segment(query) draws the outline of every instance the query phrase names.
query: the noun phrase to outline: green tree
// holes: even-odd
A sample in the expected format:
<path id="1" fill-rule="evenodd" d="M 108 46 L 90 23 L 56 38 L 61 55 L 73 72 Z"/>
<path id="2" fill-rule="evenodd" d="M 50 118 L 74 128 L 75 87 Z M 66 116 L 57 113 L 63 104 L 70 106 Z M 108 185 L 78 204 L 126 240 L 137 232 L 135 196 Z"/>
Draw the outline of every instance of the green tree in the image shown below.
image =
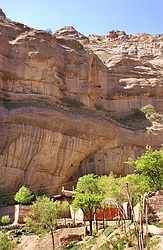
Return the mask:
<path id="1" fill-rule="evenodd" d="M 89 174 L 82 177 L 80 177 L 77 183 L 77 186 L 75 190 L 75 197 L 73 201 L 73 207 L 77 207 L 82 209 L 84 216 L 88 219 L 90 226 L 90 235 L 92 235 L 92 223 L 94 215 L 95 214 L 97 209 L 101 206 L 102 196 L 98 188 L 98 179 L 95 175 L 91 174 Z"/>
<path id="2" fill-rule="evenodd" d="M 136 160 L 135 161 L 130 158 L 128 160 L 126 163 L 129 165 L 135 166 L 135 172 L 145 177 L 152 192 L 153 191 L 157 191 L 163 189 L 163 150 L 151 150 L 153 149 L 149 146 L 146 146 L 146 152 Z"/>
<path id="3" fill-rule="evenodd" d="M 49 198 L 45 196 L 38 196 L 36 200 L 30 207 L 30 211 L 29 215 L 23 220 L 26 222 L 27 226 L 28 227 L 34 230 L 39 226 L 40 228 L 44 228 L 45 226 L 48 228 L 49 228 L 51 234 L 52 240 L 53 249 L 55 249 L 54 244 L 54 232 L 56 228 L 58 215 L 59 215 L 60 204 L 58 202 L 54 202 Z"/>
<path id="4" fill-rule="evenodd" d="M 132 174 L 128 174 L 127 176 L 118 178 L 119 180 L 119 187 L 121 191 L 121 198 L 123 202 L 128 201 L 127 192 L 127 187 L 128 185 L 128 191 L 130 195 L 130 197 L 133 201 L 134 202 L 133 205 L 135 205 L 138 203 L 140 203 L 141 198 L 144 193 L 150 191 L 150 187 L 146 178 L 146 177 L 140 174 L 135 174 L 136 173 Z M 127 183 L 127 186 L 126 185 Z"/>
<path id="5" fill-rule="evenodd" d="M 6 234 L 0 233 L 0 250 L 11 250 L 15 248 L 16 247 L 16 243 L 8 236 Z"/>
<path id="6" fill-rule="evenodd" d="M 34 198 L 34 196 L 31 190 L 26 187 L 22 186 L 15 195 L 14 197 L 15 201 L 19 202 L 18 203 L 27 205 L 31 203 Z"/>
<path id="7" fill-rule="evenodd" d="M 103 214 L 103 228 L 105 227 L 104 222 L 104 218 L 105 210 L 109 207 L 113 205 L 113 206 L 118 207 L 118 203 L 117 202 L 118 198 L 118 194 L 120 193 L 119 185 L 118 187 L 117 182 L 118 180 L 115 174 L 112 173 L 114 172 L 110 172 L 110 174 L 108 176 L 104 175 L 98 178 L 98 187 L 100 191 L 103 198 L 102 203 L 101 201 L 101 206 Z M 115 197 L 116 195 L 116 199 Z"/>
<path id="8" fill-rule="evenodd" d="M 69 202 L 67 201 L 63 201 L 60 205 L 59 209 L 60 213 L 64 215 L 65 223 L 66 226 L 66 212 L 68 212 L 70 208 Z"/>

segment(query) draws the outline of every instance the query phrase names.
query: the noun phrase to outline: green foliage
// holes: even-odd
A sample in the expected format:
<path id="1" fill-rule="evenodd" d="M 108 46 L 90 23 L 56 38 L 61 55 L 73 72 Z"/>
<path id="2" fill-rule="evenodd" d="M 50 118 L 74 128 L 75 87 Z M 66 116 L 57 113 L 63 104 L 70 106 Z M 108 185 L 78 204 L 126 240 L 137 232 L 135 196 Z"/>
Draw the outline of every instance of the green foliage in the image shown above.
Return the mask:
<path id="1" fill-rule="evenodd" d="M 112 235 L 107 242 L 108 244 L 109 249 L 108 247 L 108 249 L 121 250 L 123 250 L 124 249 L 127 242 L 127 237 L 122 234 L 118 233 L 116 233 Z"/>
<path id="2" fill-rule="evenodd" d="M 60 99 L 61 101 L 67 104 L 72 107 L 78 108 L 84 106 L 84 104 L 75 98 L 65 97 L 64 97 Z"/>
<path id="3" fill-rule="evenodd" d="M 132 108 L 132 112 L 127 115 L 126 116 L 119 119 L 114 118 L 118 121 L 118 122 L 124 126 L 129 129 L 135 130 L 142 129 L 146 129 L 147 126 L 151 126 L 151 123 L 149 119 L 146 117 L 156 113 L 154 107 L 150 104 L 147 105 L 140 108 Z"/>
<path id="4" fill-rule="evenodd" d="M 104 242 L 100 247 L 100 250 L 110 250 L 110 247 L 108 246 L 108 242 Z"/>
<path id="5" fill-rule="evenodd" d="M 136 118 L 136 119 L 145 118 L 144 111 L 143 113 L 142 109 L 138 108 L 134 108 L 132 109 L 133 113 L 132 116 Z"/>
<path id="6" fill-rule="evenodd" d="M 53 234 L 57 224 L 57 220 L 59 213 L 60 204 L 56 202 L 54 202 L 49 198 L 45 196 L 38 196 L 36 200 L 30 207 L 30 211 L 29 215 L 23 220 L 26 222 L 27 228 L 31 229 L 35 232 L 39 232 L 36 230 L 39 228 L 40 233 L 43 233 L 45 227 L 49 228 L 51 233 L 52 238 L 53 248 L 54 250 L 54 236 Z"/>
<path id="7" fill-rule="evenodd" d="M 7 206 L 14 205 L 15 201 L 14 198 L 14 194 L 12 192 L 5 190 L 1 188 L 0 189 L 0 205 L 5 206 Z"/>
<path id="8" fill-rule="evenodd" d="M 37 192 L 37 196 L 42 196 L 47 194 L 47 189 L 45 185 L 41 184 L 38 188 Z"/>
<path id="9" fill-rule="evenodd" d="M 107 237 L 118 227 L 116 225 L 112 225 L 112 226 L 107 227 L 104 231 L 105 236 Z"/>
<path id="10" fill-rule="evenodd" d="M 103 196 L 104 201 L 103 199 L 102 206 L 103 208 L 108 207 L 113 204 L 116 205 L 114 204 L 118 202 L 118 192 L 119 194 L 120 192 L 118 184 L 118 179 L 116 175 L 111 172 L 110 173 L 108 176 L 105 175 L 98 178 L 98 187 L 100 191 Z M 116 200 L 115 197 L 115 193 L 116 195 Z"/>
<path id="11" fill-rule="evenodd" d="M 34 196 L 31 190 L 30 190 L 26 187 L 22 186 L 19 190 L 15 195 L 14 197 L 15 201 L 19 202 L 18 203 L 27 205 L 31 203 L 34 199 Z"/>
<path id="12" fill-rule="evenodd" d="M 163 222 L 156 221 L 151 223 L 149 223 L 159 228 L 162 228 L 163 230 Z"/>
<path id="13" fill-rule="evenodd" d="M 0 233 L 0 250 L 11 250 L 15 248 L 16 247 L 16 243 L 9 237 L 7 235 L 2 233 L 1 235 Z"/>
<path id="14" fill-rule="evenodd" d="M 69 211 L 69 202 L 67 201 L 63 201 L 61 205 L 60 203 L 60 211 L 65 213 L 65 212 Z"/>
<path id="15" fill-rule="evenodd" d="M 62 248 L 56 248 L 59 250 L 65 250 L 70 249 L 74 250 L 81 249 L 79 245 L 76 245 L 77 241 L 71 241 L 68 245 L 64 246 L 60 247 Z"/>
<path id="16" fill-rule="evenodd" d="M 149 146 L 146 147 L 146 152 L 136 160 L 135 161 L 130 158 L 129 157 L 128 162 L 125 163 L 129 165 L 135 166 L 135 172 L 138 173 L 145 178 L 148 183 L 149 187 L 150 187 L 151 191 L 155 191 L 162 190 L 163 188 L 163 150 L 161 149 L 160 151 L 156 150 L 151 150 L 153 149 Z"/>
<path id="17" fill-rule="evenodd" d="M 150 115 L 156 113 L 155 109 L 154 109 L 153 105 L 149 104 L 145 106 L 140 109 L 143 113 Z"/>
<path id="18" fill-rule="evenodd" d="M 134 200 L 135 204 L 140 201 L 141 195 L 150 190 L 150 188 L 146 179 L 144 176 L 137 174 L 128 174 L 127 176 L 123 177 L 119 177 L 119 178 L 111 172 L 108 176 L 101 176 L 98 180 L 98 187 L 100 190 L 103 196 L 103 200 L 101 204 L 102 208 L 104 208 L 112 206 L 112 205 L 118 207 L 122 203 L 128 201 L 126 185 L 127 182 L 130 195 L 130 198 Z"/>
<path id="19" fill-rule="evenodd" d="M 5 215 L 1 217 L 1 223 L 4 225 L 8 225 L 10 223 L 10 219 L 9 215 Z"/>
<path id="20" fill-rule="evenodd" d="M 49 198 L 45 196 L 39 196 L 41 197 L 37 197 L 36 201 L 30 206 L 30 211 L 29 216 L 26 217 L 25 220 L 28 223 L 26 224 L 30 224 L 37 225 L 38 223 L 41 225 L 45 225 L 49 227 L 49 228 L 54 227 L 55 229 L 57 221 L 56 220 L 58 216 L 59 212 L 59 204 L 56 202 L 54 202 Z"/>
<path id="21" fill-rule="evenodd" d="M 90 223 L 90 233 L 92 236 L 92 224 L 93 216 L 98 208 L 101 206 L 102 198 L 102 196 L 98 187 L 98 178 L 96 178 L 96 176 L 92 174 L 89 174 L 82 177 L 80 177 L 77 183 L 77 186 L 75 190 L 75 197 L 73 203 L 73 207 L 76 207 L 81 208 L 85 216 L 86 216 Z"/>
<path id="22" fill-rule="evenodd" d="M 141 198 L 141 197 L 145 192 L 150 191 L 150 185 L 149 187 L 148 182 L 145 177 L 146 176 L 144 176 L 140 174 L 128 174 L 127 176 L 118 178 L 119 182 L 119 185 L 118 185 L 121 191 L 120 193 L 122 201 L 127 201 L 127 197 L 126 182 L 128 185 L 128 190 L 130 194 L 130 198 L 133 199 L 135 205 L 140 202 Z"/>
<path id="23" fill-rule="evenodd" d="M 158 237 L 152 237 L 149 241 L 149 245 L 150 249 L 154 250 L 158 250 L 158 245 L 161 241 L 162 240 Z"/>

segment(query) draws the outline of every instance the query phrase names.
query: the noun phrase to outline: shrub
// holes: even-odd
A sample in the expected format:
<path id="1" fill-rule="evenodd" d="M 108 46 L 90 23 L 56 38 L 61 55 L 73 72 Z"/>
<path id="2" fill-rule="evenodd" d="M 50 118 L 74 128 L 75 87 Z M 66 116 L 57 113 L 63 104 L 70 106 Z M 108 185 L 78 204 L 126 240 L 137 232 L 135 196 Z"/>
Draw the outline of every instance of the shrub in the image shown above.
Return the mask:
<path id="1" fill-rule="evenodd" d="M 14 198 L 14 194 L 12 192 L 5 190 L 1 188 L 0 189 L 0 205 L 5 206 L 7 206 L 14 205 L 15 201 Z"/>
<path id="2" fill-rule="evenodd" d="M 97 110 L 104 110 L 104 109 L 100 104 L 96 104 L 94 105 Z"/>
<path id="3" fill-rule="evenodd" d="M 155 109 L 154 109 L 153 105 L 149 104 L 141 108 L 141 111 L 146 114 L 150 115 L 156 113 Z"/>
<path id="4" fill-rule="evenodd" d="M 112 226 L 107 227 L 104 231 L 104 233 L 106 237 L 110 235 L 117 227 L 114 225 Z"/>
<path id="5" fill-rule="evenodd" d="M 16 243 L 9 237 L 5 234 L 0 234 L 0 250 L 11 250 L 15 248 L 16 247 Z"/>
<path id="6" fill-rule="evenodd" d="M 47 194 L 47 187 L 45 185 L 41 184 L 38 188 L 37 192 L 37 196 L 42 196 Z"/>
<path id="7" fill-rule="evenodd" d="M 75 98 L 65 97 L 64 97 L 60 99 L 62 102 L 67 103 L 69 106 L 73 107 L 78 108 L 84 105 L 84 104 Z"/>
<path id="8" fill-rule="evenodd" d="M 10 223 L 10 219 L 9 215 L 5 215 L 1 217 L 1 223 L 4 225 L 6 225 Z"/>
<path id="9" fill-rule="evenodd" d="M 28 205 L 34 200 L 34 196 L 31 190 L 26 187 L 22 186 L 19 190 L 15 195 L 14 197 L 17 202 L 21 204 Z"/>
<path id="10" fill-rule="evenodd" d="M 133 113 L 133 114 L 130 115 L 134 118 L 145 118 L 145 115 L 143 111 L 139 108 L 134 108 L 132 109 Z"/>

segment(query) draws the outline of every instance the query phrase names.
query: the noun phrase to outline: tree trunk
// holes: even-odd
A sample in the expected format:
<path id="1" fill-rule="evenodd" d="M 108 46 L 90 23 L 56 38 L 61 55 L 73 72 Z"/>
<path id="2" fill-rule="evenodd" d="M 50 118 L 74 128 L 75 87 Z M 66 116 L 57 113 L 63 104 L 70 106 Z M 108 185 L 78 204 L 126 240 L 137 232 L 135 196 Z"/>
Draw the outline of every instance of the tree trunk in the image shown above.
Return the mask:
<path id="1" fill-rule="evenodd" d="M 51 229 L 50 227 L 52 240 L 53 250 L 55 249 L 54 240 L 54 233 L 52 228 Z"/>
<path id="2" fill-rule="evenodd" d="M 105 217 L 105 213 L 104 215 L 105 211 L 105 208 L 103 208 L 102 210 L 102 214 L 103 226 L 103 230 L 105 227 L 104 219 Z"/>
<path id="3" fill-rule="evenodd" d="M 98 223 L 97 214 L 95 212 L 96 225 L 96 232 L 98 232 Z"/>
<path id="4" fill-rule="evenodd" d="M 93 233 L 92 226 L 92 219 L 89 220 L 90 228 L 90 234 L 92 237 L 92 231 Z"/>

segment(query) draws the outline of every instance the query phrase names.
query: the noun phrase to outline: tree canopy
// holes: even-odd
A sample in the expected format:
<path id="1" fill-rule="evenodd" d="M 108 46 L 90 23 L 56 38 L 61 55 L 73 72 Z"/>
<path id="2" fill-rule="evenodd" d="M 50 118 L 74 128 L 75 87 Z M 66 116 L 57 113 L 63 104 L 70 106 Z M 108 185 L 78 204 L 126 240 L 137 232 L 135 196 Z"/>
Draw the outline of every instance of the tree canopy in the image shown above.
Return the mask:
<path id="1" fill-rule="evenodd" d="M 45 226 L 49 228 L 51 233 L 53 248 L 54 250 L 54 232 L 56 228 L 58 215 L 59 215 L 59 208 L 60 204 L 58 202 L 54 202 L 49 198 L 45 196 L 38 196 L 36 200 L 30 207 L 30 214 L 24 219 L 27 225 L 27 227 L 31 228 L 35 231 L 38 227 L 38 224 L 40 229 L 40 230 L 45 227 Z"/>
<path id="2" fill-rule="evenodd" d="M 92 236 L 92 222 L 94 218 L 93 218 L 96 211 L 100 206 L 102 200 L 102 196 L 98 187 L 98 178 L 96 178 L 96 176 L 92 174 L 89 174 L 82 177 L 80 177 L 77 183 L 77 186 L 75 190 L 75 197 L 73 202 L 73 206 L 76 207 L 81 208 L 83 212 L 85 217 L 89 220 L 90 226 L 90 233 Z"/>
<path id="3" fill-rule="evenodd" d="M 126 163 L 129 165 L 135 166 L 135 172 L 140 174 L 141 176 L 145 177 L 146 181 L 147 181 L 151 191 L 157 191 L 163 189 L 163 149 L 159 150 L 151 150 L 153 149 L 149 146 L 146 146 L 146 152 L 143 154 L 138 158 L 134 161 L 130 157 Z"/>
<path id="4" fill-rule="evenodd" d="M 34 198 L 34 195 L 31 190 L 24 186 L 22 186 L 15 195 L 14 197 L 15 201 L 16 201 L 21 204 L 27 205 L 31 203 Z"/>

